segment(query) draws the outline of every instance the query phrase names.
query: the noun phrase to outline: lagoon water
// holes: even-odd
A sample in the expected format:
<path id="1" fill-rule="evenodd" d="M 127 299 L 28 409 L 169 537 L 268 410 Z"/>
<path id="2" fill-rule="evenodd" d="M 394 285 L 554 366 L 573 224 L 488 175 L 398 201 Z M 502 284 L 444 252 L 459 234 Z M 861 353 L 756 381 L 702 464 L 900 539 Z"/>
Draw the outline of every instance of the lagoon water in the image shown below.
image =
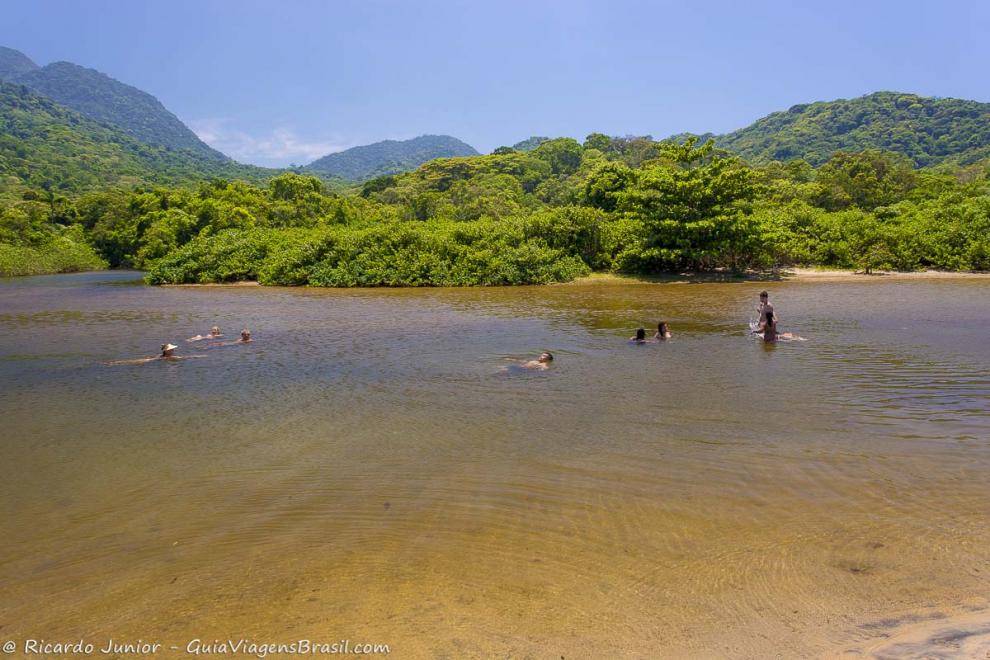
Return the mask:
<path id="1" fill-rule="evenodd" d="M 597 284 L 465 290 L 342 290 L 145 287 L 130 272 L 14 279 L 0 282 L 0 455 L 0 638 L 159 640 L 169 658 L 194 640 L 385 642 L 396 657 L 983 657 L 990 644 L 990 279 L 676 284 Z M 810 341 L 766 346 L 743 335 L 762 288 L 769 288 L 784 330 L 795 330 Z M 229 338 L 249 326 L 256 342 L 214 348 L 181 341 L 218 323 Z M 109 360 L 154 355 L 165 340 L 202 359 L 107 367 Z M 635 327 L 669 321 L 675 338 L 663 345 L 627 346 Z M 506 365 L 548 349 L 558 358 L 546 373 L 504 371 Z"/>

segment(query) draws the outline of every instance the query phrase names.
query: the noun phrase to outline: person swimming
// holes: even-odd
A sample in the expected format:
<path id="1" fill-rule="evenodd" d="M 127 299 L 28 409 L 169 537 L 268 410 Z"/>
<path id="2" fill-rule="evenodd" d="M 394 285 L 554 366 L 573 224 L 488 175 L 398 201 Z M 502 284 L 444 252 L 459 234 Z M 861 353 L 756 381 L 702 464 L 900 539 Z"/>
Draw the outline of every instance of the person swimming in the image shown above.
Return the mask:
<path id="1" fill-rule="evenodd" d="M 537 370 L 547 370 L 554 359 L 553 355 L 549 352 L 545 351 L 535 360 L 531 360 L 519 365 L 523 368 Z"/>
<path id="2" fill-rule="evenodd" d="M 221 330 L 219 326 L 213 326 L 210 331 L 209 335 L 197 335 L 186 340 L 188 342 L 194 342 L 206 339 L 214 339 L 218 338 L 223 337 Z"/>
<path id="3" fill-rule="evenodd" d="M 253 342 L 252 341 L 251 331 L 247 329 L 243 329 L 240 333 L 239 338 L 231 341 L 215 343 L 210 345 L 212 347 L 224 347 Z"/>
<path id="4" fill-rule="evenodd" d="M 170 343 L 161 344 L 161 353 L 156 356 L 145 358 L 141 358 L 124 360 L 112 361 L 106 364 L 112 365 L 141 364 L 157 361 L 165 360 L 170 361 L 175 361 L 183 359 L 205 357 L 202 355 L 178 356 L 174 354 L 178 346 Z"/>
<path id="5" fill-rule="evenodd" d="M 664 341 L 673 337 L 669 330 L 667 322 L 659 322 L 657 331 L 654 336 L 654 339 L 658 341 Z"/>
<path id="6" fill-rule="evenodd" d="M 629 343 L 637 344 L 641 344 L 646 342 L 646 333 L 645 329 L 641 327 L 636 330 L 635 336 L 630 338 Z"/>

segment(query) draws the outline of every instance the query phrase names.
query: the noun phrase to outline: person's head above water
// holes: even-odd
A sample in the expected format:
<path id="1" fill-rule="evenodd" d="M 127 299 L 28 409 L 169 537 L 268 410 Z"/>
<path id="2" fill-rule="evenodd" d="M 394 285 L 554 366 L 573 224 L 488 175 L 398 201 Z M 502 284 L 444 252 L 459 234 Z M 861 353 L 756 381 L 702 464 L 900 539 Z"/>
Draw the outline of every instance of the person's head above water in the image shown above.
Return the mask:
<path id="1" fill-rule="evenodd" d="M 211 336 L 217 336 L 221 335 L 221 330 L 219 326 L 213 326 L 210 331 Z"/>
<path id="2" fill-rule="evenodd" d="M 171 357 L 177 347 L 176 345 L 169 343 L 161 345 L 161 357 Z"/>
<path id="3" fill-rule="evenodd" d="M 669 333 L 668 323 L 664 322 L 658 322 L 658 334 L 664 336 Z"/>
<path id="4" fill-rule="evenodd" d="M 240 334 L 241 338 L 241 341 L 250 341 L 251 339 L 251 334 L 250 330 L 246 329 L 243 329 Z"/>
<path id="5" fill-rule="evenodd" d="M 546 351 L 542 353 L 538 359 L 539 362 L 544 363 L 548 363 L 553 361 L 554 357 L 550 352 Z"/>
<path id="6" fill-rule="evenodd" d="M 767 291 L 765 290 L 759 294 L 760 299 L 763 301 L 767 301 L 769 296 Z"/>
<path id="7" fill-rule="evenodd" d="M 646 333 L 645 329 L 641 327 L 637 329 L 635 337 L 636 341 L 645 341 Z"/>

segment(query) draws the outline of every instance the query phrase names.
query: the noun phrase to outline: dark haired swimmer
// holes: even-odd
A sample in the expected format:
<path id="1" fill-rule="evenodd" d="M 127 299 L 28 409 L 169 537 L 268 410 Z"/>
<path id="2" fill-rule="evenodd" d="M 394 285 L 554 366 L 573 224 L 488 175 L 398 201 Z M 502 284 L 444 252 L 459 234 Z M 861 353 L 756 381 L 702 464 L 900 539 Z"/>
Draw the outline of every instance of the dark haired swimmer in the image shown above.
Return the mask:
<path id="1" fill-rule="evenodd" d="M 777 341 L 778 337 L 776 322 L 773 318 L 773 313 L 771 309 L 766 315 L 761 324 L 763 342 L 773 342 Z"/>
<path id="2" fill-rule="evenodd" d="M 528 361 L 520 365 L 522 368 L 538 370 L 547 370 L 554 358 L 550 352 L 543 352 L 538 359 Z"/>
<path id="3" fill-rule="evenodd" d="M 645 329 L 641 327 L 637 329 L 634 337 L 630 338 L 629 343 L 641 344 L 646 342 L 646 334 Z"/>
<path id="4" fill-rule="evenodd" d="M 764 342 L 769 343 L 780 341 L 805 341 L 805 339 L 789 332 L 785 333 L 779 333 L 777 329 L 777 322 L 774 316 L 772 309 L 770 309 L 765 316 L 760 324 L 761 336 Z"/>
<path id="5" fill-rule="evenodd" d="M 672 336 L 669 330 L 667 322 L 659 322 L 658 325 L 658 329 L 653 338 L 658 341 L 664 341 L 671 338 Z"/>

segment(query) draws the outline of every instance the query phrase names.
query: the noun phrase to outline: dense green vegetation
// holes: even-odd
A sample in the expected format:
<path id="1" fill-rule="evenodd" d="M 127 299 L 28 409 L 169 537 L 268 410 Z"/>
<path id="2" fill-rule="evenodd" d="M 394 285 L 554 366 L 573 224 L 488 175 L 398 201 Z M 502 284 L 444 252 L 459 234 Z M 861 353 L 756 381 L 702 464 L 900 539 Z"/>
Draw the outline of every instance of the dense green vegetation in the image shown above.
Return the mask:
<path id="1" fill-rule="evenodd" d="M 205 144 L 173 114 L 166 109 L 154 96 L 118 81 L 100 72 L 67 62 L 56 62 L 43 67 L 26 68 L 25 61 L 33 65 L 31 61 L 20 53 L 6 49 L 8 53 L 0 62 L 6 61 L 14 65 L 5 67 L 0 63 L 0 70 L 13 70 L 5 75 L 0 75 L 0 80 L 20 84 L 92 120 L 112 126 L 147 144 L 174 150 L 186 150 L 203 158 L 222 161 L 229 160 L 226 156 Z"/>
<path id="2" fill-rule="evenodd" d="M 608 137 L 596 133 L 582 144 L 568 138 L 548 140 L 529 153 L 504 148 L 491 155 L 433 160 L 412 172 L 369 180 L 357 193 L 330 193 L 321 179 L 291 172 L 274 177 L 264 187 L 238 181 L 214 180 L 194 188 L 140 187 L 131 190 L 107 189 L 62 200 L 41 189 L 6 207 L 2 219 L 0 242 L 13 243 L 28 236 L 82 235 L 110 265 L 149 269 L 149 281 L 157 283 L 227 282 L 254 278 L 266 284 L 330 286 L 413 286 L 523 284 L 565 281 L 593 270 L 645 274 L 674 271 L 763 269 L 793 265 L 818 265 L 835 268 L 990 270 L 990 168 L 987 161 L 967 166 L 944 165 L 934 170 L 916 170 L 906 156 L 875 151 L 837 154 L 817 169 L 802 160 L 755 167 L 706 145 Z"/>
<path id="3" fill-rule="evenodd" d="M 776 112 L 740 130 L 714 138 L 717 146 L 733 152 L 754 163 L 800 159 L 817 166 L 827 161 L 834 152 L 876 149 L 905 154 L 919 167 L 950 161 L 970 163 L 990 155 L 990 104 L 958 99 L 925 97 L 894 92 L 879 92 L 853 99 L 797 105 L 784 112 Z"/>
<path id="4" fill-rule="evenodd" d="M 107 268 L 107 264 L 93 250 L 85 241 L 81 233 L 77 232 L 64 236 L 52 236 L 49 241 L 37 246 L 31 246 L 0 243 L 0 277 L 61 273 L 77 272 Z"/>
<path id="5" fill-rule="evenodd" d="M 71 272 L 106 268 L 108 264 L 98 255 L 85 234 L 84 228 L 76 224 L 62 224 L 53 221 L 51 213 L 52 207 L 48 201 L 31 199 L 0 208 L 0 276 L 7 276 Z"/>
<path id="6" fill-rule="evenodd" d="M 782 145 L 799 133 L 814 162 L 791 158 L 772 160 L 761 150 L 750 163 L 712 142 L 590 135 L 584 140 L 534 138 L 486 155 L 430 159 L 412 171 L 386 174 L 348 186 L 298 172 L 268 170 L 207 158 L 190 151 L 149 145 L 109 124 L 99 123 L 19 85 L 0 83 L 0 275 L 53 272 L 110 266 L 146 269 L 154 283 L 217 282 L 256 279 L 266 284 L 330 286 L 457 286 L 563 282 L 594 270 L 643 274 L 720 269 L 735 271 L 803 265 L 863 269 L 990 270 L 990 159 L 980 160 L 982 128 L 965 119 L 958 104 L 926 99 L 904 106 L 906 95 L 865 97 L 882 109 L 889 100 L 898 111 L 924 113 L 929 122 L 893 118 L 894 133 L 876 133 L 878 108 L 859 117 L 856 147 L 889 138 L 903 153 L 868 148 L 831 152 L 832 122 L 854 111 L 794 109 L 778 128 Z M 412 161 L 383 161 L 398 143 L 381 143 L 351 154 L 350 173 L 410 167 Z M 402 158 L 428 158 L 435 143 L 404 150 Z M 940 163 L 918 169 L 925 153 Z M 970 119 L 983 117 L 980 104 L 972 104 Z"/>
<path id="7" fill-rule="evenodd" d="M 451 136 L 437 135 L 425 135 L 405 141 L 386 140 L 368 145 L 355 147 L 325 156 L 308 165 L 305 169 L 311 173 L 353 181 L 362 181 L 370 178 L 409 171 L 428 161 L 439 158 L 477 155 L 477 151 L 469 145 Z"/>

